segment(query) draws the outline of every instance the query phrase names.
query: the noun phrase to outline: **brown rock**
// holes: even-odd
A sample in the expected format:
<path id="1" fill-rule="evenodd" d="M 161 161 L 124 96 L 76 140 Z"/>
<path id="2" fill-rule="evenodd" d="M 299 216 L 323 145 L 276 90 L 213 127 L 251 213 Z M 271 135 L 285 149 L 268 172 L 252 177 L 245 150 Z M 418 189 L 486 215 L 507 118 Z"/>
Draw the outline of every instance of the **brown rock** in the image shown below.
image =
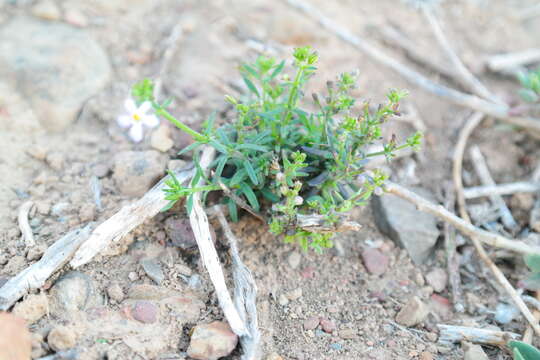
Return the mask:
<path id="1" fill-rule="evenodd" d="M 380 275 L 384 273 L 387 269 L 389 261 L 387 256 L 381 252 L 377 249 L 371 248 L 367 248 L 361 254 L 364 265 L 368 271 L 370 273 L 374 275 Z"/>
<path id="2" fill-rule="evenodd" d="M 410 327 L 418 324 L 425 320 L 429 312 L 427 306 L 417 297 L 412 297 L 399 312 L 396 317 L 396 322 L 402 325 Z"/>
<path id="3" fill-rule="evenodd" d="M 237 335 L 233 333 L 228 324 L 220 321 L 215 321 L 209 324 L 201 324 L 196 326 L 193 331 L 187 353 L 191 358 L 202 360 L 215 360 L 228 355 L 232 352 L 238 343 L 238 339 Z"/>
<path id="4" fill-rule="evenodd" d="M 133 318 L 143 323 L 152 323 L 156 322 L 158 317 L 159 309 L 155 304 L 149 301 L 137 301 L 133 307 L 131 311 Z"/>
<path id="5" fill-rule="evenodd" d="M 53 328 L 48 335 L 47 340 L 50 347 L 55 351 L 60 351 L 69 349 L 74 347 L 76 343 L 77 339 L 77 335 L 74 330 L 68 327 L 59 325 Z"/>
<path id="6" fill-rule="evenodd" d="M 125 195 L 132 196 L 141 196 L 155 184 L 164 173 L 167 159 L 166 156 L 154 150 L 147 151 L 127 151 L 116 153 L 114 160 L 113 177 L 120 192 Z"/>
<path id="7" fill-rule="evenodd" d="M 303 322 L 303 326 L 305 330 L 314 330 L 319 324 L 319 317 L 315 316 L 313 316 L 307 319 Z"/>
<path id="8" fill-rule="evenodd" d="M 49 306 L 48 300 L 46 295 L 42 293 L 38 295 L 32 294 L 26 297 L 23 301 L 16 304 L 13 310 L 13 314 L 27 321 L 31 324 L 37 321 L 43 317 L 47 313 Z"/>
<path id="9" fill-rule="evenodd" d="M 331 320 L 323 318 L 320 319 L 320 324 L 323 331 L 327 333 L 332 333 L 337 330 L 335 323 Z"/>
<path id="10" fill-rule="evenodd" d="M 31 337 L 25 322 L 23 319 L 12 314 L 6 313 L 0 313 L 0 360 L 26 360 L 30 359 L 31 353 Z"/>

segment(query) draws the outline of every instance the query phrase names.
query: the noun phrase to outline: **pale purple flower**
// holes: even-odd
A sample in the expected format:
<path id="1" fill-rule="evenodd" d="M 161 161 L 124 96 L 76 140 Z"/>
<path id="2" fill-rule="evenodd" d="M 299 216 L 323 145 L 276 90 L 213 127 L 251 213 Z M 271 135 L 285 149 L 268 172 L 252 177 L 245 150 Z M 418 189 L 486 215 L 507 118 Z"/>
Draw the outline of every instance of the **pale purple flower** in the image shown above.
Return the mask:
<path id="1" fill-rule="evenodd" d="M 155 114 L 147 114 L 152 107 L 150 101 L 145 101 L 138 107 L 132 99 L 127 99 L 124 103 L 125 109 L 127 110 L 127 114 L 122 115 L 117 118 L 118 125 L 124 128 L 129 128 L 128 136 L 135 142 L 140 142 L 143 138 L 143 125 L 149 128 L 155 127 L 159 124 L 159 120 Z"/>

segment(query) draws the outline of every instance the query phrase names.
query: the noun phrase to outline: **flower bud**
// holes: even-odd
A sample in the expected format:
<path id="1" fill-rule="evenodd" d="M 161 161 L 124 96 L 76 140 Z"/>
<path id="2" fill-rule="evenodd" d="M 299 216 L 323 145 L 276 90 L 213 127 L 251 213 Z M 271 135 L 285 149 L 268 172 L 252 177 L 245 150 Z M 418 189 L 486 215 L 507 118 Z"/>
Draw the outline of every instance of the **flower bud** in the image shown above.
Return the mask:
<path id="1" fill-rule="evenodd" d="M 383 194 L 383 189 L 379 187 L 377 187 L 374 191 L 375 195 L 380 196 Z"/>
<path id="2" fill-rule="evenodd" d="M 285 177 L 284 173 L 280 172 L 276 174 L 276 180 L 279 182 L 283 182 L 285 181 Z"/>
<path id="3" fill-rule="evenodd" d="M 295 199 L 295 205 L 302 205 L 304 200 L 303 199 L 301 196 L 296 196 Z"/>

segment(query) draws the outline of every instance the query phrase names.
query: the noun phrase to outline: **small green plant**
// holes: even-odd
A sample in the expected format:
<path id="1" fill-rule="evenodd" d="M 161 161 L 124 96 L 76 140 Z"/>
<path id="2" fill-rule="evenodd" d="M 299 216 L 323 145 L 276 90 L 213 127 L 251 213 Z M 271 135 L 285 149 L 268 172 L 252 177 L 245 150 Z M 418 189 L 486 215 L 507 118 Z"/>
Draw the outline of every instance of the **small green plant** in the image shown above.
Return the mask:
<path id="1" fill-rule="evenodd" d="M 518 92 L 524 101 L 531 103 L 537 103 L 540 99 L 540 67 L 539 69 L 525 73 L 521 73 L 517 76 L 523 88 Z"/>
<path id="2" fill-rule="evenodd" d="M 337 223 L 341 214 L 366 203 L 374 191 L 379 191 L 387 176 L 378 169 L 367 171 L 365 166 L 372 157 L 381 156 L 392 159 L 397 151 L 410 147 L 418 150 L 422 134 L 416 133 L 400 144 L 395 136 L 385 142 L 381 137 L 381 127 L 391 116 L 398 115 L 399 100 L 407 94 L 403 91 L 391 90 L 388 94 L 386 103 L 373 108 L 366 102 L 356 109 L 356 101 L 350 94 L 356 83 L 357 73 L 342 73 L 336 81 L 327 82 L 326 95 L 313 94 L 311 104 L 303 103 L 305 86 L 316 70 L 317 54 L 308 47 L 296 48 L 293 55 L 294 75 L 287 76 L 285 62 L 261 56 L 252 64 L 243 64 L 239 70 L 249 93 L 241 100 L 226 94 L 225 99 L 235 108 L 236 115 L 233 121 L 216 127 L 214 115 L 206 121 L 202 131 L 197 132 L 181 122 L 168 112 L 165 104 L 156 103 L 152 97 L 151 81 L 146 80 L 134 86 L 133 95 L 140 101 L 152 101 L 156 114 L 170 121 L 183 131 L 192 136 L 195 142 L 181 151 L 180 155 L 193 150 L 195 164 L 198 158 L 197 149 L 202 145 L 209 145 L 217 150 L 218 155 L 210 166 L 210 174 L 207 179 L 199 167 L 190 187 L 184 187 L 172 175 L 165 193 L 170 206 L 183 197 L 187 197 L 187 209 L 191 209 L 191 194 L 201 191 L 205 196 L 208 192 L 226 188 L 223 199 L 229 208 L 230 217 L 236 222 L 240 200 L 268 219 L 269 229 L 275 234 L 283 234 L 287 242 L 297 241 L 305 249 L 311 248 L 319 252 L 332 246 L 331 234 L 311 233 L 296 227 L 297 214 L 321 214 L 329 224 Z M 383 144 L 383 151 L 368 153 L 368 146 L 378 142 Z M 205 180 L 205 186 L 198 186 L 201 177 Z"/>
<path id="3" fill-rule="evenodd" d="M 510 341 L 507 345 L 511 348 L 514 360 L 540 360 L 540 351 L 536 348 L 526 343 L 518 341 Z"/>
<path id="4" fill-rule="evenodd" d="M 529 290 L 534 291 L 540 290 L 540 255 L 534 254 L 527 254 L 524 258 L 525 262 L 527 266 L 531 271 L 531 273 L 528 277 L 521 281 L 525 288 Z"/>

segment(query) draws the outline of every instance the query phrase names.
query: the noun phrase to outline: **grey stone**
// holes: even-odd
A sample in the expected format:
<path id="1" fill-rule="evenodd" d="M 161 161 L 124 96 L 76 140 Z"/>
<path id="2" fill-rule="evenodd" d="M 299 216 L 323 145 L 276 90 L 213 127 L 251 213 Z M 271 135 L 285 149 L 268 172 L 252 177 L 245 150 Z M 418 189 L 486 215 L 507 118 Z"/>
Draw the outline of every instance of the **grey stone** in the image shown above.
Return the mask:
<path id="1" fill-rule="evenodd" d="M 173 245 L 178 247 L 186 251 L 191 251 L 197 249 L 197 243 L 192 230 L 189 219 L 187 218 L 173 216 L 165 219 L 165 231 L 170 240 Z M 212 226 L 210 226 L 210 233 L 215 244 L 216 241 L 216 235 L 214 230 Z"/>
<path id="2" fill-rule="evenodd" d="M 301 254 L 295 251 L 293 251 L 288 255 L 287 260 L 289 265 L 292 269 L 296 269 L 300 265 L 301 259 Z"/>
<path id="3" fill-rule="evenodd" d="M 164 173 L 166 165 L 167 157 L 154 150 L 148 151 L 126 151 L 117 153 L 114 158 L 114 164 L 113 177 L 120 192 L 125 195 L 132 196 L 141 196 L 155 184 Z"/>
<path id="4" fill-rule="evenodd" d="M 388 194 L 381 196 L 374 196 L 371 203 L 374 212 L 375 222 L 380 231 L 388 236 L 401 247 L 407 250 L 412 260 L 417 264 L 421 264 L 430 256 L 438 238 L 440 233 L 437 227 L 437 221 L 435 217 L 429 214 L 420 211 L 412 204 L 394 195 Z M 429 199 L 433 197 L 425 190 L 420 188 L 412 189 L 420 195 Z"/>
<path id="5" fill-rule="evenodd" d="M 16 90 L 28 100 L 42 125 L 47 129 L 57 131 L 64 129 L 75 120 L 84 102 L 107 84 L 111 74 L 111 69 L 107 55 L 97 42 L 87 33 L 65 24 L 45 21 L 20 15 L 0 29 L 0 78 L 4 78 L 16 85 Z"/>
<path id="6" fill-rule="evenodd" d="M 66 315 L 77 311 L 86 309 L 91 302 L 91 298 L 95 293 L 93 282 L 89 276 L 81 272 L 75 271 L 71 271 L 62 276 L 54 285 L 50 290 L 51 300 L 51 304 L 50 309 L 52 314 L 61 317 L 65 317 Z"/>
<path id="7" fill-rule="evenodd" d="M 165 276 L 161 267 L 160 263 L 155 259 L 145 258 L 140 261 L 140 263 L 143 269 L 147 275 L 149 277 L 155 282 L 159 285 L 163 282 Z"/>
<path id="8" fill-rule="evenodd" d="M 488 356 L 485 353 L 481 346 L 465 342 L 464 342 L 462 346 L 463 346 L 464 354 L 464 360 L 489 360 Z"/>
<path id="9" fill-rule="evenodd" d="M 437 267 L 426 274 L 425 278 L 428 284 L 432 287 L 435 292 L 441 292 L 446 288 L 448 279 L 448 276 L 445 270 Z"/>

